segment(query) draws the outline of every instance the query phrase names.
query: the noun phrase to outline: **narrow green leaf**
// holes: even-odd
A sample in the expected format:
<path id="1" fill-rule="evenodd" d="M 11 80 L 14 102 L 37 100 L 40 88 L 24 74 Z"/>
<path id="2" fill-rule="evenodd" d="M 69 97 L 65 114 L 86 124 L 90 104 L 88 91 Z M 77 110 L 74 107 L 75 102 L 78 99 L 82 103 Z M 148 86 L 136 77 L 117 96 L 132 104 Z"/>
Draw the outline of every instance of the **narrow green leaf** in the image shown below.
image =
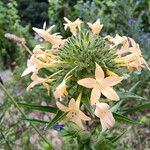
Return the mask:
<path id="1" fill-rule="evenodd" d="M 22 111 L 20 107 L 16 101 L 10 94 L 5 87 L 1 84 L 0 83 L 0 87 L 5 93 L 8 97 L 11 102 L 15 105 L 18 110 L 24 117 L 25 118 L 27 118 L 26 114 Z M 44 134 L 41 134 L 41 133 L 36 126 L 34 126 L 30 121 L 30 126 L 31 124 L 32 128 L 34 128 L 34 129 L 45 142 L 49 145 L 51 149 L 54 149 L 50 142 L 42 135 Z"/>
<path id="2" fill-rule="evenodd" d="M 24 120 L 34 123 L 42 123 L 46 124 L 50 122 L 42 120 L 34 119 L 22 118 L 20 119 Z"/>
<path id="3" fill-rule="evenodd" d="M 64 117 L 65 117 L 67 113 L 61 112 L 63 111 L 58 110 L 58 111 L 55 117 L 50 121 L 46 127 L 47 128 L 51 128 L 60 120 Z"/>
<path id="4" fill-rule="evenodd" d="M 115 102 L 117 103 L 113 106 L 112 106 L 110 110 L 112 111 L 110 112 L 116 112 L 120 106 L 120 105 L 124 102 L 120 100 L 119 102 Z"/>
<path id="5" fill-rule="evenodd" d="M 150 108 L 150 102 L 146 102 L 148 103 L 141 104 L 133 108 L 126 109 L 124 113 L 122 114 L 129 114 L 134 112 L 139 111 L 146 108 Z"/>
<path id="6" fill-rule="evenodd" d="M 0 126 L 2 122 L 5 114 L 3 112 L 0 117 Z"/>
<path id="7" fill-rule="evenodd" d="M 142 97 L 130 92 L 120 92 L 119 95 L 120 99 L 135 98 L 133 99 L 140 100 L 145 100 L 147 98 Z"/>
<path id="8" fill-rule="evenodd" d="M 116 136 L 110 141 L 113 143 L 117 142 L 126 132 L 128 130 L 125 130 L 125 131 L 117 136 Z"/>
<path id="9" fill-rule="evenodd" d="M 133 85 L 129 90 L 129 92 L 133 92 L 135 88 L 139 85 L 140 81 L 139 81 Z"/>
<path id="10" fill-rule="evenodd" d="M 31 109 L 41 111 L 53 113 L 57 113 L 58 109 L 58 108 L 51 106 L 44 106 L 32 104 L 22 103 L 18 103 L 19 106 Z"/>
<path id="11" fill-rule="evenodd" d="M 136 122 L 125 116 L 120 114 L 114 113 L 113 114 L 115 119 L 120 121 L 124 121 L 129 123 L 138 124 L 138 122 Z"/>
<path id="12" fill-rule="evenodd" d="M 91 107 L 91 106 L 88 99 L 86 98 L 81 100 L 83 101 L 82 102 L 91 114 L 93 114 Z"/>

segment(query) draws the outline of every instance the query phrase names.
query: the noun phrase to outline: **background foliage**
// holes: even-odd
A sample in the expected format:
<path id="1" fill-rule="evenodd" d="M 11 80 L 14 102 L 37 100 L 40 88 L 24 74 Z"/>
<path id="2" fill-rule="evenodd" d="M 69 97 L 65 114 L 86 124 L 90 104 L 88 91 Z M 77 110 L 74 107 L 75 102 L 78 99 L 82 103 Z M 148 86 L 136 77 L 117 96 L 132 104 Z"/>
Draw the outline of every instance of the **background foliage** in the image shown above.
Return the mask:
<path id="1" fill-rule="evenodd" d="M 33 48 L 33 45 L 31 44 L 34 44 L 30 34 L 29 33 L 29 26 L 26 26 L 24 27 L 20 25 L 20 18 L 18 14 L 17 6 L 17 2 L 14 0 L 10 0 L 9 2 L 5 3 L 1 1 L 0 2 L 0 51 L 1 67 L 10 67 L 8 66 L 14 67 L 13 64 L 17 65 L 21 64 L 21 60 L 23 59 L 26 52 L 23 52 L 23 49 L 19 48 L 20 47 L 16 45 L 16 43 L 9 40 L 4 37 L 5 32 L 6 33 L 9 33 L 14 34 L 21 38 L 25 38 L 29 48 Z"/>

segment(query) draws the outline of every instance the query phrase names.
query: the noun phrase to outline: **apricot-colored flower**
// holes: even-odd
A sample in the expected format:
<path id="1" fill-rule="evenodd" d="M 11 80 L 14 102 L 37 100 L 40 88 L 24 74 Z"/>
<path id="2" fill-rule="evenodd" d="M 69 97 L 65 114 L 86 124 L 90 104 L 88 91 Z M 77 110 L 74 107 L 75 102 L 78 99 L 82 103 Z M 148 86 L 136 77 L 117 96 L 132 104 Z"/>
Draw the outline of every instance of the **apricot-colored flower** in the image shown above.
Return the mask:
<path id="1" fill-rule="evenodd" d="M 91 29 L 93 34 L 99 34 L 103 26 L 103 24 L 100 24 L 100 19 L 96 19 L 98 20 L 96 22 L 92 24 L 93 23 L 87 23 Z"/>
<path id="2" fill-rule="evenodd" d="M 95 75 L 95 79 L 91 78 L 85 78 L 78 81 L 78 84 L 83 86 L 87 88 L 92 88 L 91 97 L 90 96 L 91 105 L 93 105 L 98 102 L 101 95 L 101 93 L 106 97 L 111 100 L 119 100 L 119 97 L 112 87 L 113 86 L 117 84 L 123 80 L 123 77 L 120 77 L 112 76 L 104 78 L 104 72 L 101 67 L 97 64 L 96 63 Z"/>
<path id="3" fill-rule="evenodd" d="M 122 58 L 125 60 L 125 64 L 126 64 L 129 71 L 135 70 L 133 69 L 135 68 L 140 71 L 142 67 L 143 69 L 145 66 L 150 70 L 149 66 L 148 65 L 142 56 L 141 56 L 136 53 L 131 53 L 133 54 L 130 54 Z"/>
<path id="4" fill-rule="evenodd" d="M 66 106 L 65 106 L 59 102 L 56 102 L 57 107 L 62 111 L 64 112 L 68 112 L 68 115 L 67 113 L 65 120 L 64 118 L 63 123 L 66 123 L 67 121 L 71 121 L 75 123 L 80 127 L 83 129 L 84 129 L 82 122 L 82 120 L 86 121 L 91 120 L 90 117 L 86 116 L 79 108 L 80 108 L 81 94 L 80 94 L 77 99 L 76 101 L 72 98 L 69 103 L 67 108 Z"/>
<path id="5" fill-rule="evenodd" d="M 126 43 L 127 41 L 128 43 L 128 40 L 126 36 L 121 37 L 119 34 L 115 34 L 117 35 L 111 40 L 115 45 L 123 44 L 122 45 Z"/>
<path id="6" fill-rule="evenodd" d="M 42 48 L 44 48 L 39 45 L 35 45 L 37 46 L 33 49 L 33 53 L 36 57 L 37 58 L 38 58 L 42 59 L 44 61 L 48 61 L 52 59 L 54 60 L 56 57 L 52 52 L 53 51 L 43 51 Z M 43 59 L 43 58 L 44 58 L 45 59 Z M 47 60 L 47 58 L 48 58 L 48 59 Z"/>
<path id="7" fill-rule="evenodd" d="M 111 111 L 108 109 L 110 108 L 108 104 L 104 103 L 97 103 L 96 105 L 95 114 L 99 119 L 100 117 L 100 121 L 102 126 L 102 132 L 103 132 L 107 131 L 105 130 L 111 127 L 115 124 L 115 120 L 113 116 Z"/>
<path id="8" fill-rule="evenodd" d="M 68 95 L 67 89 L 65 88 L 67 88 L 66 84 L 66 80 L 63 80 L 61 84 L 58 86 L 54 92 L 54 97 L 56 98 L 60 98 L 61 99 Z"/>
<path id="9" fill-rule="evenodd" d="M 39 59 L 38 60 L 36 55 L 32 55 L 30 59 L 27 60 L 27 67 L 24 71 L 21 76 L 24 76 L 32 72 L 33 72 L 33 73 L 38 71 L 39 69 L 43 68 L 52 67 L 56 66 L 56 63 L 57 61 L 51 59 L 51 61 L 45 62 L 47 61 L 43 61 Z M 48 59 L 46 56 L 45 60 Z"/>
<path id="10" fill-rule="evenodd" d="M 119 59 L 121 60 L 119 61 L 124 61 L 124 62 L 126 65 L 129 71 L 135 70 L 133 69 L 136 68 L 138 70 L 142 69 L 141 68 L 146 66 L 150 71 L 150 67 L 149 69 L 148 65 L 142 56 L 141 51 L 139 47 L 139 43 L 138 45 L 132 38 L 129 38 L 129 40 L 131 44 L 130 44 L 131 46 L 121 48 L 121 50 L 116 53 L 120 55 L 125 55 Z"/>
<path id="11" fill-rule="evenodd" d="M 69 76 L 70 73 L 75 70 L 77 66 L 75 67 L 68 72 L 65 76 L 63 80 L 59 86 L 58 86 L 54 92 L 54 97 L 56 98 L 60 98 L 60 100 L 66 96 L 68 95 L 67 89 L 65 88 L 67 88 L 66 83 L 66 81 L 72 76 Z"/>
<path id="12" fill-rule="evenodd" d="M 42 78 L 37 75 L 37 73 L 33 73 L 31 77 L 32 83 L 27 87 L 27 91 L 28 91 L 36 85 L 41 84 L 43 84 L 46 89 L 47 89 L 49 95 L 50 89 L 49 84 L 47 84 L 51 82 L 55 80 L 54 79 L 48 78 Z"/>
<path id="13" fill-rule="evenodd" d="M 50 42 L 52 44 L 52 48 L 58 48 L 60 46 L 65 44 L 66 40 L 64 39 L 60 39 L 63 37 L 58 34 L 60 33 L 56 33 L 52 35 L 45 30 L 41 29 L 40 29 L 33 27 L 33 30 L 46 41 Z"/>
<path id="14" fill-rule="evenodd" d="M 117 35 L 113 38 L 112 36 L 108 35 L 103 38 L 105 39 L 112 43 L 110 46 L 110 50 L 111 49 L 119 45 L 122 45 L 120 50 L 118 50 L 120 51 L 116 53 L 120 56 L 119 52 L 120 53 L 122 51 L 126 50 L 129 46 L 128 38 L 125 36 L 121 37 L 119 34 L 115 34 Z"/>
<path id="15" fill-rule="evenodd" d="M 108 35 L 103 38 L 111 42 L 113 38 L 112 36 Z"/>
<path id="16" fill-rule="evenodd" d="M 32 72 L 37 72 L 37 66 L 35 64 L 35 59 L 36 59 L 35 55 L 32 55 L 30 59 L 27 60 L 27 67 L 24 71 L 21 76 L 23 77 L 24 76 Z"/>
<path id="17" fill-rule="evenodd" d="M 71 22 L 68 18 L 64 17 L 64 19 L 67 23 L 64 24 L 65 28 L 64 26 L 65 30 L 68 28 L 70 28 L 71 33 L 75 36 L 77 33 L 77 29 L 79 29 L 79 31 L 81 27 L 81 23 L 83 23 L 79 18 L 77 19 L 73 22 Z"/>
<path id="18" fill-rule="evenodd" d="M 140 57 L 141 55 L 141 51 L 139 47 L 139 43 L 138 45 L 132 38 L 128 38 L 130 42 L 132 44 L 129 44 L 129 42 L 126 42 L 117 53 L 119 56 L 122 55 L 129 53 L 135 53 L 139 55 Z"/>
<path id="19" fill-rule="evenodd" d="M 40 49 L 41 48 L 40 46 L 36 46 L 33 51 L 33 53 L 30 59 L 27 60 L 27 67 L 22 74 L 22 76 L 24 76 L 32 72 L 35 73 L 33 72 L 38 72 L 38 70 L 42 68 L 53 67 L 57 65 L 58 61 L 55 55 L 48 53 L 47 53 Z"/>

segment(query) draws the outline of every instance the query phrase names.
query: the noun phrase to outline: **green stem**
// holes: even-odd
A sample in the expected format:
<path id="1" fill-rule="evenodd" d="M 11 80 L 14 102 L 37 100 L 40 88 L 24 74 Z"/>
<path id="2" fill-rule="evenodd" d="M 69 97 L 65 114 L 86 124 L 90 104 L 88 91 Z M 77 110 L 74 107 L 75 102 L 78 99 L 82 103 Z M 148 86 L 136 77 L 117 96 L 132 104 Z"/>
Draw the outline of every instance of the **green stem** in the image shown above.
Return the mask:
<path id="1" fill-rule="evenodd" d="M 22 114 L 25 119 L 27 119 L 27 117 L 25 113 L 21 110 L 19 106 L 15 100 L 9 93 L 5 87 L 1 84 L 0 83 L 0 88 L 4 91 L 11 101 L 16 107 L 21 114 Z M 30 124 L 32 127 L 39 135 L 50 147 L 52 149 L 54 149 L 49 141 L 47 141 L 47 140 L 40 132 L 36 127 L 37 126 L 34 126 L 30 121 Z"/>

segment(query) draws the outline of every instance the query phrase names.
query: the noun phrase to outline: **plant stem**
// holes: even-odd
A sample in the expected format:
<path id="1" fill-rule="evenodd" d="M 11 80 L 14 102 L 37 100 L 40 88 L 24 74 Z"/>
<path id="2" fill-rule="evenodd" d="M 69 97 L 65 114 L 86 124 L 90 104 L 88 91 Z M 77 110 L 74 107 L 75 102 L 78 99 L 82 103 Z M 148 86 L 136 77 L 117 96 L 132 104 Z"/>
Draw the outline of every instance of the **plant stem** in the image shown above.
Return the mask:
<path id="1" fill-rule="evenodd" d="M 21 110 L 19 106 L 15 100 L 10 94 L 5 87 L 1 84 L 0 83 L 0 88 L 4 91 L 11 101 L 22 115 L 23 115 L 24 118 L 27 119 L 27 117 L 25 113 Z M 32 127 L 39 135 L 50 147 L 52 149 L 54 149 L 49 141 L 47 141 L 47 140 L 40 132 L 37 128 L 38 127 L 34 126 L 30 121 L 30 124 Z"/>
<path id="2" fill-rule="evenodd" d="M 23 43 L 21 43 L 21 44 L 26 51 L 31 55 L 32 55 L 32 53 L 30 49 Z"/>

